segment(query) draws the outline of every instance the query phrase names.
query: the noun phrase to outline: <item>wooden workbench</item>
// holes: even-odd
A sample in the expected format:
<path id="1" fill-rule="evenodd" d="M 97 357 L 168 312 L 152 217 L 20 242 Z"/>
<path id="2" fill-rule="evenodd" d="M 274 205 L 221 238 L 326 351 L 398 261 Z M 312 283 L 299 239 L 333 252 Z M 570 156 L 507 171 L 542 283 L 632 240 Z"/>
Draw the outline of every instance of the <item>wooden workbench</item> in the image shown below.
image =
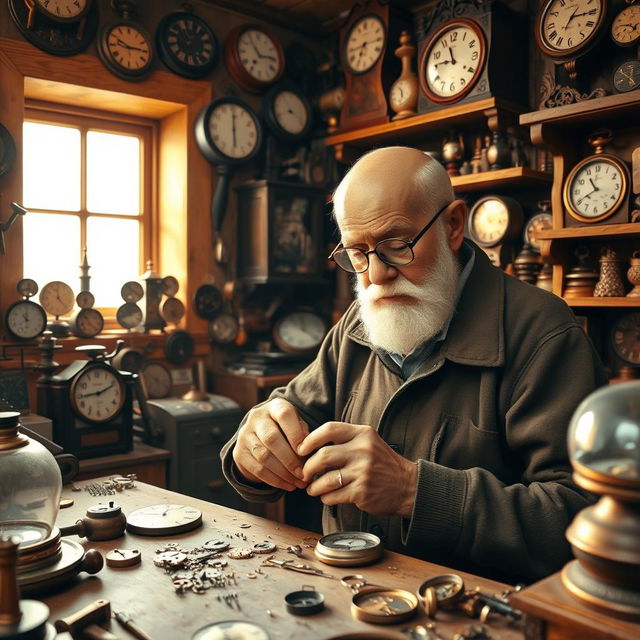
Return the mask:
<path id="1" fill-rule="evenodd" d="M 110 599 L 113 610 L 126 612 L 153 640 L 189 640 L 194 632 L 209 622 L 227 620 L 253 621 L 267 629 L 272 640 L 286 640 L 301 638 L 308 640 L 333 638 L 356 632 L 358 638 L 406 638 L 398 632 L 408 626 L 430 621 L 422 612 L 410 621 L 390 626 L 368 624 L 354 619 L 350 613 L 351 592 L 337 580 L 294 572 L 277 567 L 262 568 L 263 574 L 254 574 L 267 555 L 242 560 L 228 559 L 227 571 L 234 571 L 238 585 L 226 589 L 212 588 L 200 595 L 189 591 L 180 596 L 175 592 L 169 575 L 152 563 L 156 549 L 170 541 L 179 541 L 182 548 L 191 549 L 210 539 L 232 535 L 232 546 L 250 546 L 256 542 L 271 540 L 279 546 L 275 558 L 297 560 L 285 548 L 290 545 L 302 545 L 304 556 L 296 561 L 312 564 L 335 576 L 362 573 L 369 583 L 405 588 L 413 593 L 427 577 L 449 572 L 446 568 L 388 551 L 375 565 L 363 567 L 332 567 L 316 561 L 311 548 L 307 548 L 309 532 L 138 482 L 136 487 L 112 496 L 97 498 L 84 491 L 73 491 L 70 485 L 63 487 L 63 498 L 73 498 L 74 506 L 60 511 L 57 526 L 70 525 L 83 516 L 89 506 L 112 499 L 128 514 L 139 507 L 168 502 L 193 505 L 203 512 L 203 526 L 191 532 L 169 537 L 148 537 L 127 533 L 119 539 L 105 542 L 90 542 L 72 535 L 69 539 L 82 541 L 85 549 L 96 548 L 104 554 L 113 548 L 136 548 L 142 551 L 142 564 L 132 568 L 116 569 L 105 566 L 95 577 L 82 574 L 53 594 L 34 596 L 47 604 L 51 611 L 50 621 L 66 616 L 100 598 Z M 287 613 L 283 598 L 289 592 L 301 589 L 302 585 L 311 585 L 325 596 L 325 610 L 308 618 Z M 478 622 L 461 613 L 439 612 L 436 620 L 437 630 L 447 639 L 467 625 Z M 502 640 L 523 640 L 522 630 L 497 619 L 489 627 L 493 636 Z M 461 573 L 468 589 L 477 586 L 489 593 L 500 593 L 506 585 Z M 237 593 L 241 611 L 230 607 L 216 597 L 230 591 Z M 110 630 L 123 640 L 133 637 L 114 620 Z M 76 488 L 95 483 L 95 480 L 76 482 Z"/>

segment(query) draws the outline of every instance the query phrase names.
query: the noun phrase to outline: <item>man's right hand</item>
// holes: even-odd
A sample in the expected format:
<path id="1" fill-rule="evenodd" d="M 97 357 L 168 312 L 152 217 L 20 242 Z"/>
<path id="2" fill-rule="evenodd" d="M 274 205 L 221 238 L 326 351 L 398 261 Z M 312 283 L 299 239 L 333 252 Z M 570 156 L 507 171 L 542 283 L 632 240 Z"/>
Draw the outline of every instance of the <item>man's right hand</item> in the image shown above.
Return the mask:
<path id="1" fill-rule="evenodd" d="M 245 424 L 239 430 L 233 452 L 233 459 L 238 470 L 250 483 L 264 483 L 287 491 L 306 487 L 306 483 L 302 481 L 302 469 L 305 459 L 297 455 L 296 449 L 309 433 L 308 426 L 299 416 L 294 406 L 285 400 L 277 398 L 249 411 Z"/>

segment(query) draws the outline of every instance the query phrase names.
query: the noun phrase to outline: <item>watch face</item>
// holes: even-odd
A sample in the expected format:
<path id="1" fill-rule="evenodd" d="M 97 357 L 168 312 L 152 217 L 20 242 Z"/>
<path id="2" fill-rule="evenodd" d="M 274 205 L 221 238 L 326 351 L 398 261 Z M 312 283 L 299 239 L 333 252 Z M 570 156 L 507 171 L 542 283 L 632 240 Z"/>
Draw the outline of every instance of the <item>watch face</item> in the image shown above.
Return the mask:
<path id="1" fill-rule="evenodd" d="M 135 302 L 127 302 L 119 307 L 116 313 L 117 322 L 125 329 L 132 329 L 139 326 L 143 320 L 143 313 L 140 307 Z"/>
<path id="2" fill-rule="evenodd" d="M 485 38 L 481 29 L 473 21 L 460 19 L 444 24 L 431 38 L 424 49 L 419 67 L 421 85 L 426 95 L 433 101 L 441 103 L 452 102 L 461 98 L 473 88 L 483 69 L 486 52 Z"/>
<path id="3" fill-rule="evenodd" d="M 473 240 L 482 246 L 493 246 L 499 243 L 504 237 L 509 226 L 510 218 L 509 212 L 504 203 L 500 200 L 492 198 L 485 198 L 474 206 L 470 212 L 469 225 L 469 230 Z"/>
<path id="4" fill-rule="evenodd" d="M 66 283 L 59 281 L 52 281 L 44 286 L 40 293 L 39 299 L 41 304 L 49 314 L 57 317 L 64 315 L 71 311 L 74 305 L 75 299 L 72 289 Z"/>
<path id="5" fill-rule="evenodd" d="M 88 9 L 90 4 L 90 0 L 35 0 L 35 4 L 39 11 L 51 19 L 64 22 L 78 20 Z"/>
<path id="6" fill-rule="evenodd" d="M 169 395 L 172 387 L 172 380 L 170 372 L 163 364 L 156 362 L 148 362 L 141 368 L 140 375 L 143 380 L 148 397 L 152 399 L 163 398 Z"/>
<path id="7" fill-rule="evenodd" d="M 273 109 L 276 121 L 283 131 L 293 136 L 297 136 L 301 134 L 308 128 L 309 120 L 309 110 L 307 105 L 300 95 L 290 90 L 284 90 L 277 93 L 273 101 Z"/>
<path id="8" fill-rule="evenodd" d="M 241 33 L 236 44 L 238 57 L 242 66 L 251 78 L 265 84 L 274 82 L 281 75 L 284 63 L 282 51 L 276 44 L 273 38 L 263 30 L 256 28 L 248 28 Z"/>
<path id="9" fill-rule="evenodd" d="M 87 421 L 99 423 L 109 421 L 118 415 L 122 408 L 124 401 L 124 385 L 115 370 L 107 366 L 89 366 L 80 372 L 72 382 L 70 391 L 72 407 L 80 417 Z"/>
<path id="10" fill-rule="evenodd" d="M 322 537 L 316 545 L 314 553 L 317 558 L 326 564 L 337 566 L 359 566 L 369 564 L 379 559 L 383 551 L 383 546 L 380 538 L 371 533 L 352 531 L 345 531 L 328 534 Z"/>
<path id="11" fill-rule="evenodd" d="M 235 316 L 228 313 L 222 313 L 210 322 L 209 327 L 209 333 L 212 340 L 217 343 L 224 344 L 232 343 L 235 339 L 239 330 L 239 324 L 237 319 Z"/>
<path id="12" fill-rule="evenodd" d="M 640 39 L 640 5 L 632 5 L 626 7 L 620 11 L 613 21 L 611 27 L 611 34 L 615 43 L 621 46 L 634 46 Z"/>
<path id="13" fill-rule="evenodd" d="M 524 232 L 524 242 L 530 245 L 534 250 L 540 251 L 540 242 L 534 235 L 539 231 L 546 230 L 552 228 L 552 215 L 549 213 L 540 213 L 533 216 L 526 224 Z"/>
<path id="14" fill-rule="evenodd" d="M 167 15 L 160 23 L 156 32 L 156 38 L 159 54 L 168 68 L 174 72 L 189 78 L 198 78 L 203 76 L 213 68 L 216 62 L 218 53 L 218 43 L 214 33 L 205 21 L 194 15 L 186 12 L 178 12 Z"/>
<path id="15" fill-rule="evenodd" d="M 636 60 L 631 60 L 621 64 L 614 72 L 614 85 L 617 91 L 621 92 L 625 92 L 637 89 L 640 85 L 640 61 Z"/>
<path id="16" fill-rule="evenodd" d="M 383 54 L 386 43 L 386 33 L 384 24 L 378 16 L 368 15 L 361 18 L 354 23 L 349 32 L 344 43 L 343 56 L 347 68 L 351 73 L 360 74 L 367 72 L 376 64 Z"/>
<path id="17" fill-rule="evenodd" d="M 122 286 L 121 291 L 121 295 L 122 299 L 126 302 L 138 302 L 144 295 L 144 290 L 142 286 L 139 282 L 135 281 L 129 281 Z"/>
<path id="18" fill-rule="evenodd" d="M 141 535 L 172 535 L 193 530 L 202 524 L 202 513 L 196 508 L 180 504 L 157 504 L 138 509 L 127 515 L 127 531 Z"/>
<path id="19" fill-rule="evenodd" d="M 614 325 L 612 329 L 612 340 L 613 348 L 617 356 L 626 362 L 633 365 L 640 365 L 640 313 L 634 312 L 622 316 Z"/>
<path id="20" fill-rule="evenodd" d="M 103 61 L 112 72 L 125 79 L 137 79 L 149 72 L 152 64 L 152 46 L 148 36 L 144 33 L 142 29 L 128 22 L 120 22 L 106 27 L 103 32 L 98 50 Z"/>
<path id="21" fill-rule="evenodd" d="M 318 315 L 308 311 L 298 311 L 286 315 L 279 320 L 274 327 L 274 340 L 279 348 L 286 352 L 308 352 L 318 348 L 327 332 L 326 322 Z"/>
<path id="22" fill-rule="evenodd" d="M 82 308 L 76 315 L 72 324 L 72 332 L 79 337 L 83 337 L 87 338 L 96 336 L 101 332 L 104 326 L 104 320 L 102 315 L 98 310 L 91 308 Z"/>
<path id="23" fill-rule="evenodd" d="M 23 339 L 32 339 L 42 334 L 46 327 L 47 321 L 46 314 L 41 306 L 29 300 L 20 300 L 10 305 L 5 315 L 5 325 L 7 330 L 14 338 Z"/>
<path id="24" fill-rule="evenodd" d="M 170 323 L 178 323 L 183 316 L 184 316 L 185 310 L 184 304 L 177 298 L 167 298 L 162 305 L 161 314 L 164 320 Z"/>
<path id="25" fill-rule="evenodd" d="M 197 315 L 206 319 L 211 319 L 215 317 L 222 308 L 223 299 L 220 291 L 214 285 L 204 284 L 197 289 L 194 295 L 194 305 Z"/>
<path id="26" fill-rule="evenodd" d="M 202 135 L 198 135 L 201 131 L 200 127 L 196 128 L 198 144 L 207 158 L 215 162 L 224 162 L 237 163 L 246 161 L 256 155 L 261 142 L 261 134 L 257 117 L 249 107 L 237 100 L 229 98 L 216 101 L 210 105 L 204 113 Z"/>
<path id="27" fill-rule="evenodd" d="M 566 180 L 563 194 L 565 206 L 572 217 L 585 222 L 595 222 L 605 219 L 614 213 L 622 203 L 627 194 L 627 178 L 624 168 L 617 159 L 602 155 L 595 155 L 579 163 L 571 172 Z"/>
<path id="28" fill-rule="evenodd" d="M 537 38 L 542 50 L 550 56 L 565 57 L 580 51 L 592 43 L 599 31 L 604 19 L 602 0 L 574 0 L 570 2 L 566 0 L 548 0 L 541 9 L 538 18 L 538 25 Z"/>
<path id="29" fill-rule="evenodd" d="M 95 298 L 91 292 L 87 291 L 80 291 L 76 297 L 76 304 L 81 308 L 88 308 L 93 306 L 95 302 Z"/>

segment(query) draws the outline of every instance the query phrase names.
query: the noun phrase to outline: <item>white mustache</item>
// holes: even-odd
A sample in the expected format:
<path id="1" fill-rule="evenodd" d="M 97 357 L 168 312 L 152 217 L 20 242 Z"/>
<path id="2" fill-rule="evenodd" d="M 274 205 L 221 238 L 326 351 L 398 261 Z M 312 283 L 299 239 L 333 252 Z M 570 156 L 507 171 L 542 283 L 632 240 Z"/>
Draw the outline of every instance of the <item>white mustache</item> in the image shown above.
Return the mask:
<path id="1" fill-rule="evenodd" d="M 406 296 L 415 298 L 419 298 L 422 292 L 420 287 L 408 281 L 396 281 L 392 284 L 386 286 L 370 285 L 365 288 L 358 283 L 357 288 L 358 299 L 362 302 L 374 302 L 386 297 L 401 296 Z"/>

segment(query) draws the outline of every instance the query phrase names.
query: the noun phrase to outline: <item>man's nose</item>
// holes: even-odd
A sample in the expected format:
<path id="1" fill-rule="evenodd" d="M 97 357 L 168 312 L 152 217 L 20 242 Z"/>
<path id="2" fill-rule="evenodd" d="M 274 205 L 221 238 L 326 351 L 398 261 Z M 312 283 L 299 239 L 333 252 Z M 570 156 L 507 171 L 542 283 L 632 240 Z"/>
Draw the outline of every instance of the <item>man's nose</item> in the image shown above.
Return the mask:
<path id="1" fill-rule="evenodd" d="M 398 272 L 397 268 L 386 264 L 382 261 L 376 253 L 369 253 L 369 267 L 366 273 L 371 284 L 381 285 L 393 280 L 397 276 Z"/>

